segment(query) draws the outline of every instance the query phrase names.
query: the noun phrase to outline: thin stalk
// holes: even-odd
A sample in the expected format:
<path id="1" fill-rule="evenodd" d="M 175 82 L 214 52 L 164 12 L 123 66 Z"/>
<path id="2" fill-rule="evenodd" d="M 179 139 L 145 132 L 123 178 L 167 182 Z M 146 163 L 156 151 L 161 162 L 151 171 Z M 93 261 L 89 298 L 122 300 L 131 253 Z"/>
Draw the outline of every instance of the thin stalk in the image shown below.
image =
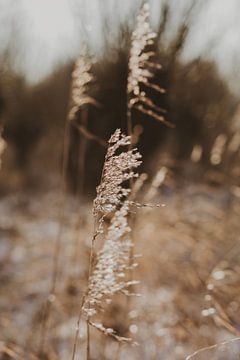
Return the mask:
<path id="1" fill-rule="evenodd" d="M 79 135 L 81 135 L 80 140 L 80 146 L 78 150 L 78 172 L 80 175 L 79 180 L 77 184 L 76 190 L 77 194 L 84 195 L 84 188 L 86 176 L 85 177 L 86 169 L 85 171 L 86 159 L 86 153 L 87 141 L 86 137 L 82 134 Z M 81 228 L 82 222 L 82 217 L 80 214 L 80 208 L 81 204 L 79 202 L 78 206 L 77 210 L 76 210 L 79 215 L 76 224 L 75 231 L 76 233 L 75 238 L 73 243 L 71 259 L 70 260 L 76 269 L 76 271 L 79 264 L 78 250 L 79 246 L 79 229 Z M 85 127 L 87 127 L 88 119 L 88 108 L 87 106 L 82 108 L 81 111 L 81 124 Z M 73 123 L 72 124 L 74 127 Z"/>
<path id="2" fill-rule="evenodd" d="M 130 135 L 130 143 L 128 148 L 130 149 L 128 150 L 132 150 L 133 146 L 133 132 L 132 115 L 132 107 L 130 103 L 131 99 L 130 94 L 128 94 L 127 97 L 127 132 L 129 137 Z M 130 189 L 132 189 L 133 185 L 133 180 L 131 177 L 130 182 Z"/>
<path id="3" fill-rule="evenodd" d="M 90 326 L 88 320 L 87 322 L 87 350 L 86 354 L 87 356 L 87 360 L 90 360 Z"/>
<path id="4" fill-rule="evenodd" d="M 52 275 L 50 288 L 47 300 L 44 309 L 42 317 L 42 324 L 40 333 L 39 350 L 40 353 L 44 353 L 45 347 L 45 343 L 49 324 L 48 324 L 50 317 L 52 308 L 52 304 L 55 296 L 58 276 L 59 272 L 59 261 L 61 250 L 61 242 L 63 227 L 63 222 L 65 214 L 64 206 L 66 198 L 66 178 L 68 162 L 68 153 L 70 136 L 70 129 L 69 122 L 66 120 L 64 132 L 63 151 L 63 163 L 62 167 L 61 188 L 62 197 L 59 209 L 58 220 L 59 218 L 59 225 L 58 232 L 55 243 L 54 248 L 52 268 Z"/>
<path id="5" fill-rule="evenodd" d="M 132 138 L 130 140 L 131 142 L 129 146 L 129 150 L 131 150 L 133 146 L 132 141 L 133 130 L 132 125 L 132 109 L 130 105 L 130 97 L 128 94 L 127 105 L 127 131 L 128 135 Z"/>
<path id="6" fill-rule="evenodd" d="M 81 137 L 79 153 L 80 153 L 79 160 L 80 175 L 79 190 L 80 194 L 83 195 L 84 193 L 85 177 L 86 153 L 87 145 L 87 141 L 86 137 L 82 135 Z M 87 128 L 88 116 L 88 108 L 83 108 L 81 114 L 81 125 Z"/>
<path id="7" fill-rule="evenodd" d="M 92 271 L 93 266 L 94 250 L 94 244 L 97 237 L 99 233 L 98 234 L 97 223 L 97 219 L 95 219 L 94 226 L 94 234 L 92 238 L 91 245 L 91 247 L 89 259 L 89 263 L 88 276 L 87 283 L 89 283 L 89 281 Z M 77 343 L 79 334 L 79 330 L 82 313 L 82 309 L 85 300 L 86 294 L 85 294 L 82 299 L 82 300 L 78 317 L 76 330 L 75 335 L 73 348 L 72 355 L 72 360 L 75 360 L 75 358 L 77 347 Z M 90 332 L 88 319 L 86 320 L 87 330 L 87 343 L 86 354 L 87 360 L 91 359 L 90 358 Z"/>
<path id="8" fill-rule="evenodd" d="M 130 136 L 130 141 L 129 150 L 132 150 L 133 148 L 133 139 L 132 114 L 132 108 L 130 104 L 130 99 L 131 101 L 130 94 L 128 94 L 127 101 L 127 124 L 128 136 Z M 132 263 L 133 265 L 134 252 L 133 245 L 130 250 L 129 259 L 129 266 L 131 267 Z M 131 214 L 129 220 L 129 224 L 131 224 L 131 228 L 132 230 L 131 235 L 132 241 L 133 243 L 133 229 L 132 225 L 135 221 L 133 215 L 134 214 Z M 127 309 L 130 309 L 131 301 L 131 299 L 129 295 L 127 298 Z M 133 277 L 133 270 L 134 269 L 130 268 L 129 276 L 129 280 L 132 281 Z M 131 177 L 130 182 L 130 188 L 132 191 L 133 185 L 133 180 Z"/>
<path id="9" fill-rule="evenodd" d="M 74 360 L 75 358 L 77 347 L 77 343 L 80 329 L 80 325 L 82 313 L 82 307 L 84 303 L 85 299 L 85 295 L 84 297 L 83 295 L 82 300 L 79 313 L 78 316 L 77 324 L 76 329 L 74 341 L 72 355 L 71 359 Z"/>

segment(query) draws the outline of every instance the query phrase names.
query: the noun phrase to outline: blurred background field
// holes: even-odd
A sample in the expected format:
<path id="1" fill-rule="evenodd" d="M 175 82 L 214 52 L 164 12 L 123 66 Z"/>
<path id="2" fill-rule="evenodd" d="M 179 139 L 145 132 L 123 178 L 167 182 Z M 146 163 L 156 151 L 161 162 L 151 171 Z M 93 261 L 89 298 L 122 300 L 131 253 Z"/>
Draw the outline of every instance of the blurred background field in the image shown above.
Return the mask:
<path id="1" fill-rule="evenodd" d="M 123 1 L 121 6 L 113 0 L 105 3 L 77 1 L 43 1 L 42 5 L 26 0 L 19 3 L 0 1 L 0 116 L 2 136 L 7 145 L 1 157 L 0 196 L 0 359 L 70 359 L 81 300 L 87 285 L 88 264 L 93 230 L 92 201 L 95 196 L 95 189 L 100 181 L 105 152 L 105 143 L 117 127 L 127 132 L 127 85 L 129 53 L 132 32 L 141 1 Z M 213 0 L 197 3 L 187 0 L 179 1 L 150 1 L 150 23 L 157 36 L 152 48 L 155 62 L 161 64 L 162 69 L 154 69 L 153 82 L 166 90 L 161 95 L 153 89 L 142 88 L 157 106 L 164 109 L 164 119 L 174 126 L 169 127 L 146 114 L 132 109 L 133 133 L 143 156 L 141 171 L 148 173 L 148 178 L 139 195 L 139 202 L 162 205 L 155 208 L 136 209 L 133 233 L 136 254 L 141 254 L 133 276 L 140 281 L 135 290 L 141 296 L 131 297 L 130 305 L 122 295 L 116 297 L 104 314 L 104 326 L 116 329 L 120 336 L 132 336 L 139 346 L 124 345 L 92 329 L 91 359 L 184 359 L 199 349 L 240 337 L 240 266 L 239 219 L 240 207 L 239 160 L 240 132 L 238 23 L 236 16 L 239 6 L 237 1 L 231 0 L 225 5 Z M 87 94 L 95 101 L 82 105 L 76 113 L 76 126 L 70 127 L 68 144 L 64 148 L 65 126 L 71 95 L 71 78 L 75 61 L 84 49 L 91 64 L 92 79 L 87 88 Z M 224 347 L 223 353 L 209 349 L 205 358 L 197 354 L 195 359 L 237 359 L 240 349 L 237 341 Z M 80 326 L 78 358 L 85 359 L 86 329 L 84 322 Z M 57 245 L 59 240 L 56 288 L 51 292 Z M 51 305 L 51 313 L 46 322 L 44 308 L 47 300 Z M 47 335 L 43 338 L 43 325 Z"/>

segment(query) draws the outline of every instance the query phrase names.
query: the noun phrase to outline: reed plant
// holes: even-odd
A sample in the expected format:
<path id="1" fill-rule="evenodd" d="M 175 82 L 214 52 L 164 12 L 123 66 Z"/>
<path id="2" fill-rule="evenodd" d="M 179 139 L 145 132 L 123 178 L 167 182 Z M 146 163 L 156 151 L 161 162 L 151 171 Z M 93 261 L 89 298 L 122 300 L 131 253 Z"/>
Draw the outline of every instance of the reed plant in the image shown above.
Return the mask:
<path id="1" fill-rule="evenodd" d="M 131 137 L 123 134 L 118 128 L 109 140 L 109 144 L 104 163 L 100 185 L 97 188 L 97 194 L 93 204 L 93 215 L 95 219 L 94 233 L 92 239 L 91 250 L 89 264 L 89 272 L 87 289 L 82 301 L 78 322 L 73 351 L 72 359 L 75 359 L 77 340 L 81 316 L 84 315 L 87 323 L 87 359 L 90 359 L 90 336 L 89 325 L 99 330 L 106 335 L 112 336 L 119 341 L 130 341 L 132 339 L 120 336 L 111 328 L 106 328 L 103 323 L 94 321 L 94 318 L 99 314 L 106 304 L 110 303 L 114 295 L 118 293 L 123 293 L 129 295 L 128 288 L 137 282 L 127 280 L 127 273 L 131 268 L 136 266 L 136 264 L 130 264 L 129 259 L 133 244 L 131 240 L 131 229 L 128 222 L 131 205 L 129 199 L 131 195 L 131 189 L 129 186 L 129 180 L 138 177 L 138 173 L 134 171 L 141 163 L 141 156 L 137 149 L 127 149 L 131 142 Z M 95 245 L 96 239 L 101 235 L 103 244 L 101 249 L 95 254 Z M 110 217 L 110 224 L 108 220 Z"/>
<path id="2" fill-rule="evenodd" d="M 144 3 L 140 10 L 136 21 L 136 25 L 131 37 L 131 43 L 128 66 L 127 93 L 127 118 L 128 134 L 131 135 L 133 130 L 132 117 L 132 110 L 135 109 L 148 116 L 167 125 L 172 127 L 172 124 L 167 121 L 164 117 L 165 109 L 162 108 L 156 105 L 148 95 L 145 89 L 151 88 L 159 94 L 165 94 L 165 90 L 160 85 L 153 82 L 154 71 L 161 69 L 161 65 L 155 60 L 156 56 L 156 51 L 151 49 L 157 36 L 157 34 L 151 29 L 149 17 L 150 17 L 150 8 L 148 3 Z"/>

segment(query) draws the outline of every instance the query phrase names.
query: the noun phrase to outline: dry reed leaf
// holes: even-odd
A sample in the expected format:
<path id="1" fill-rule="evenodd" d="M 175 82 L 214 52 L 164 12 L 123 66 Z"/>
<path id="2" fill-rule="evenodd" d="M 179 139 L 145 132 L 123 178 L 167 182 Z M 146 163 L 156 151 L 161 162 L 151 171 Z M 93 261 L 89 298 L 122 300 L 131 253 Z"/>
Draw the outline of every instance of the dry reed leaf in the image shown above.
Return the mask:
<path id="1" fill-rule="evenodd" d="M 205 360 L 209 359 L 214 360 L 226 359 L 231 360 L 235 360 L 239 359 L 240 343 L 240 338 L 235 338 L 228 341 L 223 342 L 219 344 L 215 344 L 211 346 L 200 349 L 195 352 L 187 357 L 186 360 Z"/>
<path id="2" fill-rule="evenodd" d="M 238 314 L 239 313 L 240 299 L 240 268 L 238 260 L 238 255 L 236 259 L 228 259 L 228 261 L 221 261 L 212 271 L 207 281 L 206 285 L 208 292 L 205 297 L 206 307 L 201 313 L 205 316 L 212 316 L 217 325 L 224 327 L 235 335 L 240 335 L 240 318 Z M 237 255 L 239 254 L 239 250 L 236 246 L 234 249 Z"/>

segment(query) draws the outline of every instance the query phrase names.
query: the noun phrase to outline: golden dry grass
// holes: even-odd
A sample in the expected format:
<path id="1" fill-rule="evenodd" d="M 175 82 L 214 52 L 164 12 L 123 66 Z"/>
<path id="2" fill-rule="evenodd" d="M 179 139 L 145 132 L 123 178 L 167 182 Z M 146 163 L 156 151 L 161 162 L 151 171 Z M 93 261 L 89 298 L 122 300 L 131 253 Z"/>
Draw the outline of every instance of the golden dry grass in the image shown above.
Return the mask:
<path id="1" fill-rule="evenodd" d="M 139 260 L 139 266 L 135 271 L 134 278 L 141 280 L 141 284 L 135 289 L 142 296 L 132 298 L 129 310 L 123 297 L 117 297 L 104 315 L 104 325 L 116 329 L 121 336 L 131 335 L 140 345 L 133 347 L 120 345 L 114 340 L 105 337 L 96 330 L 91 331 L 92 340 L 91 355 L 93 359 L 183 359 L 189 354 L 199 348 L 232 338 L 239 333 L 240 320 L 237 315 L 239 307 L 239 266 L 237 261 L 240 250 L 238 244 L 240 203 L 238 198 L 229 189 L 215 188 L 208 185 L 190 185 L 180 189 L 172 182 L 165 185 L 153 200 L 157 203 L 164 203 L 166 207 L 139 210 L 134 231 L 135 252 L 143 255 Z M 16 359 L 30 359 L 30 353 L 36 353 L 39 343 L 42 308 L 48 294 L 53 248 L 59 224 L 57 214 L 59 203 L 59 194 L 51 192 L 36 195 L 20 193 L 3 199 L 1 205 L 1 290 L 1 340 L 6 347 L 16 352 Z M 91 201 L 80 200 L 82 205 L 78 214 L 78 200 L 68 197 L 63 227 L 60 267 L 55 298 L 50 299 L 52 303 L 52 310 L 46 346 L 46 359 L 65 359 L 70 357 L 79 307 L 86 283 L 92 226 Z M 86 330 L 83 322 L 80 329 L 79 356 L 84 359 L 85 353 Z M 208 316 L 204 312 L 208 307 L 217 309 Z M 211 275 L 214 280 L 214 290 L 206 286 L 212 282 Z M 208 296 L 209 292 L 212 297 L 210 306 Z M 1 355 L 2 360 L 9 357 Z M 20 354 L 26 350 L 25 356 Z"/>

